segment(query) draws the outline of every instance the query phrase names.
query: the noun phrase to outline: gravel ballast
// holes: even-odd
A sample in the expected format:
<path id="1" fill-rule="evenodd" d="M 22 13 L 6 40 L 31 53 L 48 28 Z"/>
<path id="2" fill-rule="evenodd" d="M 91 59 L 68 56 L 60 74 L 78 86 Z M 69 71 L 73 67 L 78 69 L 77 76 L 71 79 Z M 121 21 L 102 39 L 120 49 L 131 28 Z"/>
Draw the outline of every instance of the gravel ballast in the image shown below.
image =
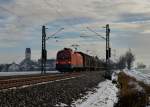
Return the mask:
<path id="1" fill-rule="evenodd" d="M 95 88 L 100 82 L 105 80 L 103 76 L 103 72 L 105 71 L 99 71 L 95 72 L 87 72 L 81 73 L 81 76 L 76 78 L 65 80 L 54 82 L 38 85 L 28 87 L 19 89 L 13 89 L 5 91 L 1 91 L 0 94 L 0 107 L 57 107 L 54 105 L 58 105 L 62 103 L 67 105 L 69 105 L 65 107 L 71 107 L 71 103 L 76 100 L 86 95 L 86 92 Z"/>

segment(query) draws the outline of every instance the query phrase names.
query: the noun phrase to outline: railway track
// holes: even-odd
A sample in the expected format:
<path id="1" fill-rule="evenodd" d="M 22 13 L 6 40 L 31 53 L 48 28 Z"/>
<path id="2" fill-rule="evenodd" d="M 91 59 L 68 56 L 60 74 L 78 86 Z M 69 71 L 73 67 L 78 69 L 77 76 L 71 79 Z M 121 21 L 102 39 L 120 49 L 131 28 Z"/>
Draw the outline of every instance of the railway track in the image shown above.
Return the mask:
<path id="1" fill-rule="evenodd" d="M 68 73 L 66 74 L 62 74 L 48 75 L 44 75 L 29 77 L 31 76 L 27 77 L 18 78 L 4 79 L 0 80 L 0 90 L 13 88 L 16 87 L 20 87 L 28 85 L 36 84 L 44 82 L 59 80 L 63 79 L 68 78 L 76 77 L 80 75 L 80 73 Z"/>

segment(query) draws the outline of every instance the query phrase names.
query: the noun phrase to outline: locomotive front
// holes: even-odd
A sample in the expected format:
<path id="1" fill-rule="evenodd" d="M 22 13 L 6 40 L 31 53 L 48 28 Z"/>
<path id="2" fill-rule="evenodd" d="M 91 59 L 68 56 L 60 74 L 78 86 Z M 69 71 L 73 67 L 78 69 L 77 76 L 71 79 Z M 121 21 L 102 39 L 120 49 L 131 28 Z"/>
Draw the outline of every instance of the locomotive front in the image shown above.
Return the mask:
<path id="1" fill-rule="evenodd" d="M 67 72 L 71 70 L 71 59 L 72 51 L 69 49 L 65 49 L 63 50 L 62 50 L 57 53 L 56 64 L 56 69 L 61 72 Z"/>

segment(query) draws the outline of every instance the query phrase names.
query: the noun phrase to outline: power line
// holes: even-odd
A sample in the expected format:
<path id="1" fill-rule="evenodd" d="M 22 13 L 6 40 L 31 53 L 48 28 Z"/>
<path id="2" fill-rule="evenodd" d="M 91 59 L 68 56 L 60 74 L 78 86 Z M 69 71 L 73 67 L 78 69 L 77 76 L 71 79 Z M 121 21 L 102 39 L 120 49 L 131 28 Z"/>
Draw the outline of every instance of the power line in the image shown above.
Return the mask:
<path id="1" fill-rule="evenodd" d="M 9 9 L 6 8 L 2 6 L 0 6 L 0 9 L 10 14 L 15 16 L 17 21 L 17 23 L 18 21 L 20 25 L 20 22 L 23 26 L 21 19 L 21 16 L 18 15 L 14 12 Z"/>
<path id="2" fill-rule="evenodd" d="M 49 29 L 44 26 L 42 26 L 42 45 L 41 58 L 41 74 L 45 74 L 46 72 L 46 68 L 47 56 L 46 43 L 46 41 L 52 37 L 56 38 L 54 36 L 58 33 L 64 29 L 65 28 L 61 28 L 55 32 L 55 33 L 50 36 L 46 38 L 46 29 Z"/>
<path id="3" fill-rule="evenodd" d="M 66 15 L 64 15 L 59 11 L 57 10 L 61 8 L 60 7 L 62 4 L 63 3 L 58 0 L 56 1 L 58 1 L 60 5 L 58 5 L 56 9 L 54 9 L 59 16 L 64 17 Z M 78 29 L 77 29 L 72 25 L 73 24 L 68 21 L 65 21 L 64 19 L 64 21 L 68 27 L 68 24 L 73 30 L 78 31 L 80 30 Z M 54 6 L 50 4 L 47 0 L 44 0 L 47 5 L 51 7 L 55 7 Z M 80 34 L 81 36 L 81 33 Z"/>
<path id="4" fill-rule="evenodd" d="M 58 11 L 58 9 L 59 7 L 56 8 L 50 3 L 46 0 L 43 1 L 48 5 L 46 6 L 52 7 L 59 16 L 64 17 L 61 12 Z M 68 24 L 67 25 L 68 27 Z"/>
<path id="5" fill-rule="evenodd" d="M 55 38 L 57 37 L 54 37 L 56 34 L 63 30 L 65 28 L 61 28 L 58 30 L 49 37 L 46 38 L 47 41 L 48 39 L 53 37 Z"/>
<path id="6" fill-rule="evenodd" d="M 90 28 L 88 26 L 87 29 L 94 33 L 98 36 L 105 40 L 107 39 L 101 35 Z"/>
<path id="7" fill-rule="evenodd" d="M 82 34 L 87 35 L 88 33 L 87 30 L 85 30 L 86 28 L 82 30 L 80 30 L 82 32 Z M 74 17 L 74 23 L 76 21 L 77 23 L 81 21 L 78 21 L 78 18 Z M 58 0 L 61 6 L 63 5 L 62 2 L 60 0 Z M 82 28 L 84 28 L 84 25 L 81 23 L 80 24 Z M 70 12 L 69 14 L 73 13 L 73 12 Z M 73 25 L 74 28 L 77 30 L 79 30 L 75 28 Z M 87 25 L 88 23 L 86 23 Z M 80 34 L 82 36 L 81 33 Z M 73 16 L 73 14 L 72 15 Z M 83 31 L 85 31 L 83 32 Z M 84 33 L 84 32 L 86 32 Z M 71 24 L 72 25 L 72 24 Z M 86 33 L 87 33 L 87 34 Z"/>

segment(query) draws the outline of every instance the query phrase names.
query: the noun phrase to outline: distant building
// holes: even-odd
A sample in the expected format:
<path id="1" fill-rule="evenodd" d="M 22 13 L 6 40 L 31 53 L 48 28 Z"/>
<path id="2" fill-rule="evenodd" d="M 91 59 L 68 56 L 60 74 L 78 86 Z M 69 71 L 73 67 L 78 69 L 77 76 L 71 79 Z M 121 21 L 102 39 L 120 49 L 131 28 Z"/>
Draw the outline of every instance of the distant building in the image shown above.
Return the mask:
<path id="1" fill-rule="evenodd" d="M 3 64 L 1 67 L 1 72 L 8 72 L 8 69 L 11 64 Z"/>
<path id="2" fill-rule="evenodd" d="M 56 64 L 56 60 L 54 59 L 47 59 L 46 65 L 46 69 L 49 70 L 55 70 Z M 41 67 L 41 59 L 40 60 L 39 58 L 38 63 Z"/>
<path id="3" fill-rule="evenodd" d="M 46 65 L 50 67 L 50 68 L 54 68 L 55 70 L 56 64 L 56 60 L 54 59 L 48 59 Z"/>
<path id="4" fill-rule="evenodd" d="M 30 48 L 26 48 L 25 53 L 25 58 L 21 61 L 19 65 L 20 65 L 20 70 L 23 71 L 32 71 L 39 70 L 40 69 L 38 64 L 37 63 L 37 62 L 31 60 L 31 49 Z"/>
<path id="5" fill-rule="evenodd" d="M 31 60 L 31 49 L 30 48 L 26 48 L 25 53 L 25 59 L 27 59 Z"/>
<path id="6" fill-rule="evenodd" d="M 8 68 L 8 72 L 19 71 L 20 69 L 19 65 L 13 62 Z"/>

